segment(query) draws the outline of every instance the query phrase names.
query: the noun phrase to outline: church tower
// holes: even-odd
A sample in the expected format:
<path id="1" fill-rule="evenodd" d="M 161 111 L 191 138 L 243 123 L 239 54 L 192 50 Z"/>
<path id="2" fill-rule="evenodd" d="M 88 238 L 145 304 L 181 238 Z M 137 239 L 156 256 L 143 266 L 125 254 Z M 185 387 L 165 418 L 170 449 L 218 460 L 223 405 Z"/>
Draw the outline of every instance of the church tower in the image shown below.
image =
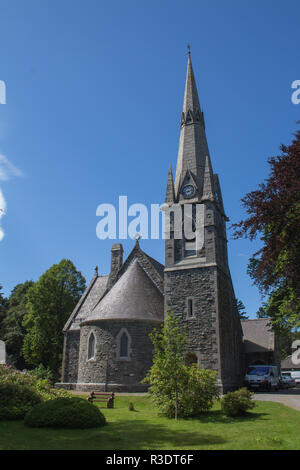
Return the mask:
<path id="1" fill-rule="evenodd" d="M 241 384 L 243 371 L 242 338 L 242 331 L 228 264 L 226 230 L 227 219 L 224 210 L 218 176 L 213 171 L 206 137 L 204 116 L 200 104 L 189 51 L 183 108 L 180 125 L 180 137 L 175 181 L 170 167 L 168 177 L 166 196 L 166 203 L 170 209 L 170 235 L 165 242 L 165 310 L 172 309 L 180 318 L 187 337 L 187 362 L 200 362 L 201 367 L 217 370 L 219 388 L 224 392 L 235 388 Z"/>

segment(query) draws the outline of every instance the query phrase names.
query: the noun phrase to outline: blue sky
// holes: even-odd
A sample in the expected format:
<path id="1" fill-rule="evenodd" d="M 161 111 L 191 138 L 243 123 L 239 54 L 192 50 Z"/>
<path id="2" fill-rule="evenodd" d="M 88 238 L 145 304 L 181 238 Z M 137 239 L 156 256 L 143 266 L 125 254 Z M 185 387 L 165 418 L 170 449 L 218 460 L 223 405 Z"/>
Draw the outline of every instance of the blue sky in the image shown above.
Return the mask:
<path id="1" fill-rule="evenodd" d="M 7 89 L 6 105 L 0 105 L 0 187 L 7 206 L 0 223 L 5 235 L 0 244 L 0 281 L 7 296 L 15 285 L 28 279 L 37 280 L 46 269 L 64 257 L 70 259 L 89 281 L 97 264 L 101 273 L 109 272 L 111 240 L 101 241 L 96 236 L 96 207 L 101 203 L 117 203 L 119 195 L 127 195 L 129 204 L 139 202 L 148 205 L 163 202 L 169 164 L 176 167 L 180 115 L 182 107 L 187 58 L 186 44 L 191 43 L 193 64 L 201 104 L 205 114 L 207 134 L 214 172 L 219 174 L 226 211 L 232 223 L 245 216 L 240 201 L 245 193 L 254 189 L 268 174 L 267 158 L 278 153 L 279 144 L 290 142 L 299 116 L 300 106 L 291 103 L 291 83 L 300 78 L 299 61 L 299 27 L 300 5 L 298 1 L 166 1 L 39 0 L 0 0 L 0 80 L 5 81 Z M 254 316 L 261 302 L 258 291 L 246 274 L 248 258 L 260 245 L 246 240 L 232 241 L 229 231 L 229 260 L 236 296 L 244 302 L 250 315 Z M 164 263 L 164 241 L 146 240 L 140 244 L 149 254 Z M 129 252 L 134 242 L 124 241 L 125 254 Z"/>

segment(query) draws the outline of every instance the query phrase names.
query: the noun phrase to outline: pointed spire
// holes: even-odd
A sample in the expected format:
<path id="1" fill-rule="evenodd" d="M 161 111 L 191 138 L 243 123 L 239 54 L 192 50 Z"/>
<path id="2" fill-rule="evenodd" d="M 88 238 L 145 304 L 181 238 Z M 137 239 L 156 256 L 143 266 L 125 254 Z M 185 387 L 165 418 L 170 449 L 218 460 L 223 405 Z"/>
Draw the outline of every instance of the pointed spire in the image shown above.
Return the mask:
<path id="1" fill-rule="evenodd" d="M 186 79 L 183 108 L 181 119 L 180 141 L 179 145 L 175 183 L 175 198 L 177 199 L 184 176 L 187 170 L 191 171 L 195 178 L 199 183 L 198 192 L 200 194 L 199 190 L 203 183 L 204 170 L 206 157 L 209 153 L 206 137 L 203 114 L 201 110 L 196 83 L 192 65 L 190 52 L 188 52 L 188 59 Z"/>
<path id="2" fill-rule="evenodd" d="M 174 203 L 175 201 L 174 182 L 172 170 L 171 164 L 169 167 L 168 176 L 168 180 L 167 185 L 165 202 L 168 203 Z"/>
<path id="3" fill-rule="evenodd" d="M 194 116 L 198 111 L 200 116 L 200 109 L 201 111 L 200 104 L 194 74 L 191 59 L 191 54 L 192 53 L 188 52 L 188 62 L 186 79 L 184 99 L 183 112 L 185 116 L 185 121 L 188 117 L 189 110 Z"/>

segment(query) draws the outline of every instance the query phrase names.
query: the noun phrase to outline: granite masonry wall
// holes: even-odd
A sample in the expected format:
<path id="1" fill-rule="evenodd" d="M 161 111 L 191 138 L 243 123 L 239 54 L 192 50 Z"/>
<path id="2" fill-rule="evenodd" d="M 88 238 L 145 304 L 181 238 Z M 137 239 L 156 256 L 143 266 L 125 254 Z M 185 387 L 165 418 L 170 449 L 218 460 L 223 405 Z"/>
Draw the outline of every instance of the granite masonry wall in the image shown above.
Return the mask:
<path id="1" fill-rule="evenodd" d="M 242 337 L 240 321 L 235 310 L 233 289 L 229 277 L 216 267 L 212 266 L 176 271 L 165 271 L 165 294 L 166 310 L 170 305 L 173 311 L 181 318 L 182 326 L 187 329 L 187 352 L 193 352 L 197 357 L 201 367 L 218 371 L 218 384 L 222 392 L 237 388 L 241 383 L 243 370 Z M 188 318 L 187 303 L 187 298 L 194 298 L 194 317 Z"/>
<path id="2" fill-rule="evenodd" d="M 134 391 L 146 391 L 148 386 L 140 383 L 145 376 L 152 364 L 153 348 L 149 335 L 153 330 L 153 328 L 161 326 L 156 322 L 128 321 L 114 321 L 110 320 L 84 325 L 81 328 L 78 376 L 78 384 L 76 388 L 81 390 L 93 388 L 93 390 Z M 129 359 L 119 358 L 117 338 L 121 330 L 127 332 L 129 337 Z M 88 346 L 88 340 L 92 331 L 95 336 L 95 357 L 89 360 L 87 356 Z"/>
<path id="3" fill-rule="evenodd" d="M 242 336 L 242 329 L 236 305 L 234 293 L 230 277 L 218 268 L 217 273 L 218 316 L 219 341 L 220 363 L 220 378 L 222 383 L 223 391 L 228 391 L 233 390 L 242 385 L 244 372 L 244 364 Z"/>
<path id="4" fill-rule="evenodd" d="M 215 273 L 216 269 L 213 267 L 199 268 L 165 272 L 165 310 L 171 307 L 175 314 L 180 317 L 183 328 L 187 328 L 187 352 L 193 352 L 197 357 L 202 367 L 219 371 L 218 358 L 218 345 L 216 333 L 216 307 L 215 296 L 216 286 Z M 187 308 L 187 298 L 193 298 L 194 304 L 194 316 L 189 319 Z"/>
<path id="5" fill-rule="evenodd" d="M 77 382 L 78 368 L 79 351 L 80 337 L 80 331 L 78 330 L 72 331 L 72 330 L 65 333 L 63 357 L 62 378 L 62 382 Z"/>

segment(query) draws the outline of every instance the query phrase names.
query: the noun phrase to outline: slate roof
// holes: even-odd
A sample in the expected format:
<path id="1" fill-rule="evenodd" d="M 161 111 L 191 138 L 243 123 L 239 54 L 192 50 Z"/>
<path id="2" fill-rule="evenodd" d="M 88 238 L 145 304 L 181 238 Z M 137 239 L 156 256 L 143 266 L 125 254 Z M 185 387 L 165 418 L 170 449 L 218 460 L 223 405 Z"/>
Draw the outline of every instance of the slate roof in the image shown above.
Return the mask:
<path id="1" fill-rule="evenodd" d="M 80 324 L 88 315 L 96 303 L 103 295 L 106 289 L 107 282 L 108 280 L 108 276 L 97 276 L 95 275 L 92 279 L 82 296 L 75 308 L 72 314 L 68 320 L 65 326 L 63 331 L 72 330 L 79 330 Z"/>
<path id="2" fill-rule="evenodd" d="M 139 260 L 140 264 L 152 280 L 153 282 L 158 288 L 163 295 L 164 291 L 164 266 L 153 258 L 148 255 L 141 249 L 138 240 L 134 247 L 121 268 L 119 272 L 119 277 L 121 277 L 135 258 Z"/>
<path id="3" fill-rule="evenodd" d="M 162 294 L 158 288 L 141 265 L 140 262 L 136 256 L 126 270 L 100 302 L 92 311 L 84 321 L 84 323 L 105 320 L 148 320 L 162 322 L 164 311 L 164 299 Z"/>
<path id="4" fill-rule="evenodd" d="M 102 306 L 102 301 L 111 291 L 114 287 L 118 282 L 109 289 L 108 285 L 109 275 L 99 276 L 95 274 L 82 296 L 64 327 L 63 332 L 80 330 L 80 325 L 92 312 L 100 310 L 100 303 Z M 163 299 L 161 305 L 161 301 L 157 302 L 157 289 L 160 294 L 160 299 L 163 298 L 164 266 L 153 258 L 142 251 L 137 240 L 132 250 L 123 264 L 118 274 L 118 279 L 120 280 L 134 261 L 137 260 L 144 274 L 148 279 L 152 285 L 152 293 L 156 299 L 149 312 L 152 314 L 146 318 L 150 319 L 151 315 L 155 315 L 156 310 L 162 313 L 157 314 L 161 321 L 163 315 Z M 140 274 L 136 279 L 136 284 L 145 277 Z M 139 302 L 143 304 L 144 300 L 140 298 Z M 140 318 L 145 318 L 145 311 Z M 114 289 L 115 294 L 118 289 Z M 153 311 L 153 305 L 156 307 Z M 127 288 L 132 290 L 132 287 Z"/>
<path id="5" fill-rule="evenodd" d="M 275 351 L 275 335 L 271 328 L 270 321 L 269 319 L 254 319 L 252 320 L 242 320 L 241 323 L 243 332 L 245 352 L 248 353 L 270 351 Z"/>
<path id="6" fill-rule="evenodd" d="M 300 370 L 300 364 L 294 364 L 292 361 L 292 355 L 289 356 L 281 361 L 281 369 L 283 369 Z"/>
<path id="7" fill-rule="evenodd" d="M 146 257 L 150 262 L 162 278 L 163 280 L 164 278 L 164 265 L 163 265 L 159 262 L 150 256 L 143 252 Z"/>

